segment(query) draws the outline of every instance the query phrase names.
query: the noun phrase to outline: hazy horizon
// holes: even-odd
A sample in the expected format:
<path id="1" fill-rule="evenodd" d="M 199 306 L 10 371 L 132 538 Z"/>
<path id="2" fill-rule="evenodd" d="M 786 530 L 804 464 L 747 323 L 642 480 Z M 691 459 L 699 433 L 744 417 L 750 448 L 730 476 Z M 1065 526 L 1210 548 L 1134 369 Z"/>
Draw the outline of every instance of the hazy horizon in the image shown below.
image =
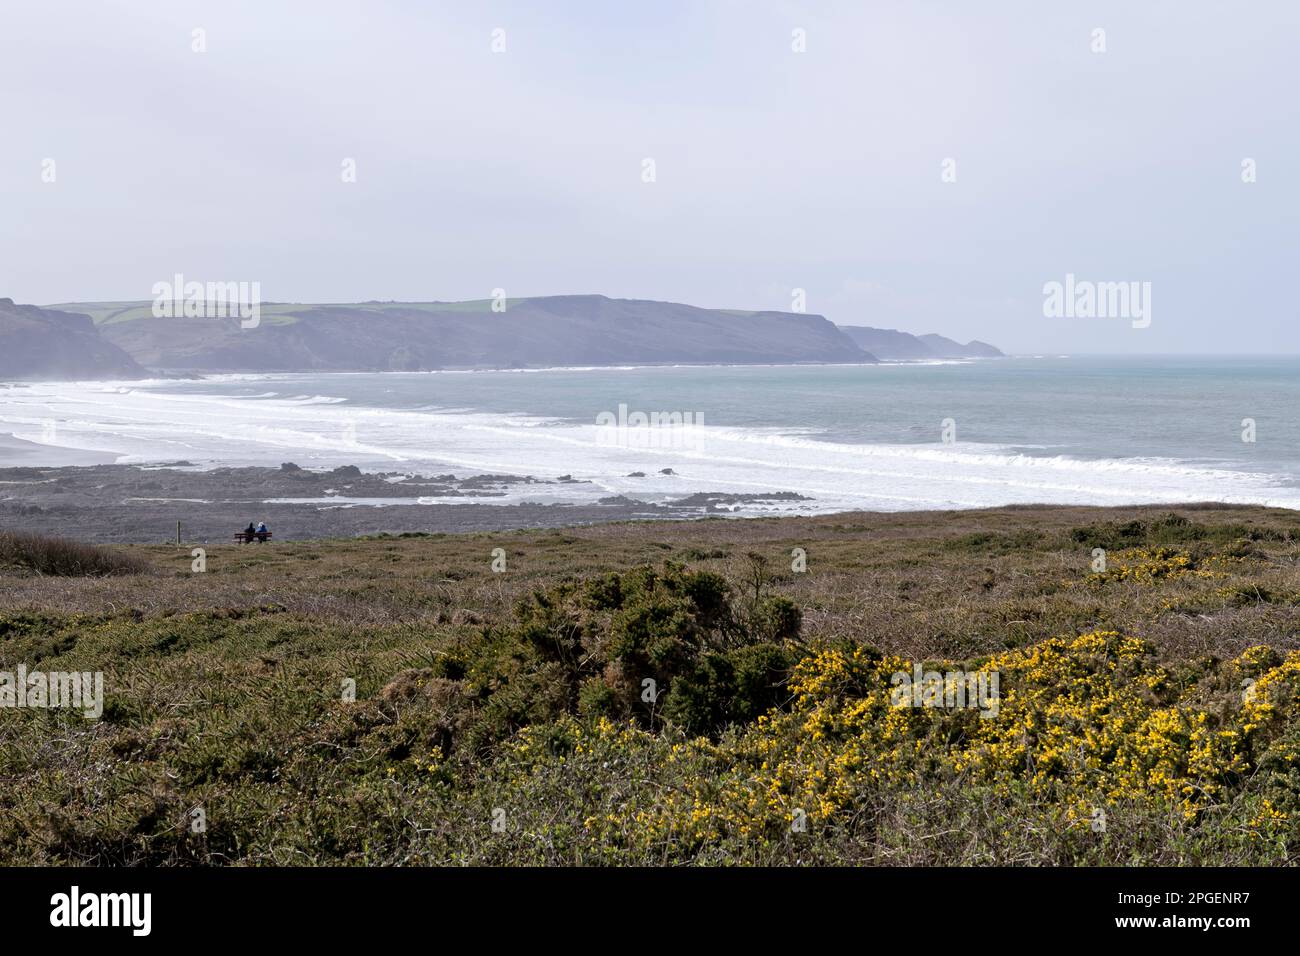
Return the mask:
<path id="1" fill-rule="evenodd" d="M 798 288 L 808 310 L 837 323 L 984 340 L 1014 354 L 1250 355 L 1300 352 L 1288 279 L 1299 249 L 1295 105 L 1300 8 L 1274 1 L 1230 12 L 1208 3 L 1044 9 L 1024 1 L 976 11 L 955 3 L 830 4 L 668 3 L 645 9 L 574 3 L 557 12 L 509 2 L 436 9 L 413 3 L 174 4 L 146 10 L 116 1 L 5 7 L 0 24 L 11 44 L 0 66 L 10 147 L 0 159 L 0 295 L 31 304 L 148 300 L 152 284 L 178 273 L 205 281 L 258 281 L 266 302 L 453 301 L 588 293 L 740 310 L 789 311 Z M 1043 285 L 1075 274 L 1081 281 L 1151 283 L 1149 328 L 1121 318 L 1045 318 Z"/>

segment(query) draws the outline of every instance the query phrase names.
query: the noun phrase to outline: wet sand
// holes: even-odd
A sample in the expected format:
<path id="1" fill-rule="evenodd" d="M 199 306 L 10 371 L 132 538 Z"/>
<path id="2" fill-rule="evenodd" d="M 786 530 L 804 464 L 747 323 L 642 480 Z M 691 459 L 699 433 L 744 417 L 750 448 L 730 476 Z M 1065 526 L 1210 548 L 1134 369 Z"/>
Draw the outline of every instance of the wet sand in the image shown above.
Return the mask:
<path id="1" fill-rule="evenodd" d="M 22 466 L 36 464 L 66 466 L 87 466 L 114 462 L 117 457 L 114 453 L 66 448 L 41 444 L 20 439 L 9 433 L 0 433 L 0 466 Z"/>

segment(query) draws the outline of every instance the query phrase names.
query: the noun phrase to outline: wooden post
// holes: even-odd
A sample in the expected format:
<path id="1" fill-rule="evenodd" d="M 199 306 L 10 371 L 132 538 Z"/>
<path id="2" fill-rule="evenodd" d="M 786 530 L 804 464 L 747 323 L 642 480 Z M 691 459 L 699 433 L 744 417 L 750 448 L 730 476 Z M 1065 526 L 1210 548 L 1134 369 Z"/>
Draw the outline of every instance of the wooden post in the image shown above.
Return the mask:
<path id="1" fill-rule="evenodd" d="M 177 519 L 176 530 L 176 544 L 179 546 L 181 543 L 181 521 Z"/>

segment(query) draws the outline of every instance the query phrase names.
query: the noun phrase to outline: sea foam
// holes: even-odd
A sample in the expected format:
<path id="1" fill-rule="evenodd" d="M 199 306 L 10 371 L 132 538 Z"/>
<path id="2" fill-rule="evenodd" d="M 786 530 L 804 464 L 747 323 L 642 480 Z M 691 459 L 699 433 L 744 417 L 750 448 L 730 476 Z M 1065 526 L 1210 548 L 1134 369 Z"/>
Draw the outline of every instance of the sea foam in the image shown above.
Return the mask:
<path id="1" fill-rule="evenodd" d="M 813 500 L 738 506 L 738 513 L 969 508 L 1032 503 L 1104 505 L 1214 501 L 1300 507 L 1300 490 L 1289 486 L 1284 476 L 1158 458 L 1095 458 L 1025 454 L 1022 448 L 973 443 L 859 444 L 822 440 L 811 428 L 697 426 L 687 447 L 611 444 L 602 440 L 600 427 L 553 418 L 432 407 L 386 408 L 359 406 L 337 395 L 293 390 L 295 383 L 322 389 L 325 376 L 285 377 L 274 383 L 249 376 L 225 378 L 259 388 L 245 397 L 205 389 L 204 383 L 41 383 L 0 393 L 0 431 L 43 445 L 111 452 L 120 463 L 146 464 L 184 459 L 206 466 L 277 465 L 288 460 L 315 469 L 354 463 L 365 470 L 427 475 L 444 472 L 530 475 L 546 479 L 568 474 L 579 481 L 547 487 L 506 488 L 503 496 L 474 501 L 509 504 L 540 499 L 587 504 L 615 494 L 647 502 L 664 502 L 693 493 L 754 494 L 791 491 Z"/>

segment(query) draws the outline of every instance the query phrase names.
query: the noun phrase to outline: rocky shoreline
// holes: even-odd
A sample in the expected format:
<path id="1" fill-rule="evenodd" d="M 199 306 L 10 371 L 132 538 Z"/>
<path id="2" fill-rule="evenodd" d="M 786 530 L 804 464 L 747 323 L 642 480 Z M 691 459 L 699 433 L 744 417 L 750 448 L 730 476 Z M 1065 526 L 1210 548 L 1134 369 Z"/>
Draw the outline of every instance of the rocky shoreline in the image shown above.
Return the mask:
<path id="1" fill-rule="evenodd" d="M 606 497 L 588 505 L 526 500 L 530 490 L 542 498 L 563 497 L 564 486 L 581 484 L 569 476 L 550 479 L 508 475 L 414 476 L 401 473 L 364 473 L 352 465 L 321 472 L 286 463 L 278 468 L 247 467 L 204 469 L 183 461 L 156 465 L 99 464 L 84 466 L 0 468 L 0 528 L 52 534 L 99 543 L 152 543 L 175 540 L 177 521 L 185 543 L 226 543 L 250 522 L 266 520 L 278 541 L 381 534 L 494 531 L 528 528 L 551 528 L 638 519 L 677 519 L 731 514 L 736 505 L 788 502 L 802 498 L 790 492 L 735 495 L 693 493 L 662 503 L 648 503 L 624 496 Z"/>

